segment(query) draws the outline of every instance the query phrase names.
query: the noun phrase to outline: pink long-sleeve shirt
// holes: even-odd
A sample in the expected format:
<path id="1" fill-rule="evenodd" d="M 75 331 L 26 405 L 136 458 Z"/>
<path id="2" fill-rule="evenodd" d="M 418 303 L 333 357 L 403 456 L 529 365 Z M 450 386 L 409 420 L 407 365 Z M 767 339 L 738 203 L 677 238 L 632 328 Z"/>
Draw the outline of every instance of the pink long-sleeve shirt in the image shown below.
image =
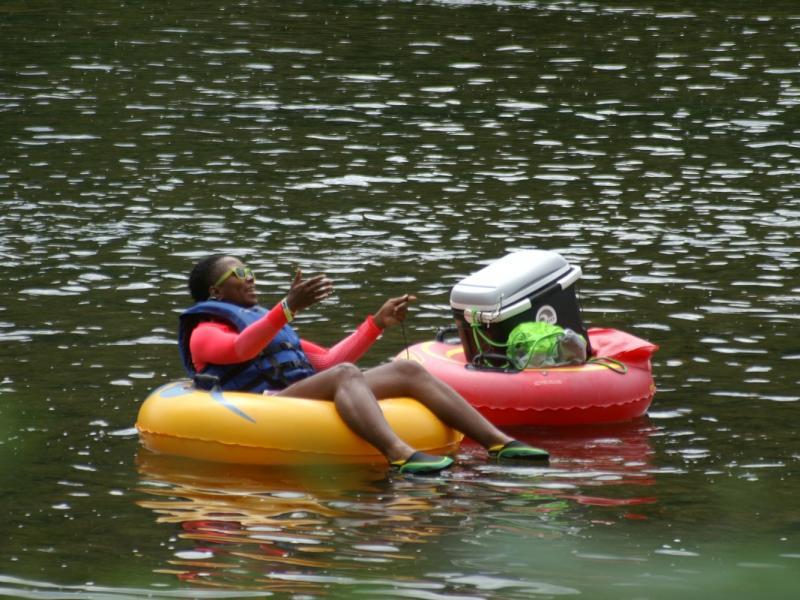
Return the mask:
<path id="1" fill-rule="evenodd" d="M 282 307 L 278 304 L 263 317 L 240 332 L 223 323 L 210 321 L 201 323 L 192 331 L 189 344 L 193 365 L 199 373 L 209 364 L 232 364 L 241 363 L 255 358 L 287 323 Z M 370 314 L 355 331 L 332 347 L 327 348 L 305 340 L 301 340 L 301 346 L 315 370 L 321 371 L 344 362 L 355 362 L 369 349 L 382 332 Z"/>

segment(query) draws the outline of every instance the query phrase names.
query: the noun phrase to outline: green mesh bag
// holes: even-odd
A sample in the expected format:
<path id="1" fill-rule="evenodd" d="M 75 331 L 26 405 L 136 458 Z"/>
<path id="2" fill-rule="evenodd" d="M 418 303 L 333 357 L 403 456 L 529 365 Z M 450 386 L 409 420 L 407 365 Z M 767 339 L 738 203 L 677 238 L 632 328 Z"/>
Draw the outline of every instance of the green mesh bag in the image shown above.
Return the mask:
<path id="1" fill-rule="evenodd" d="M 559 361 L 559 341 L 564 335 L 564 331 L 561 327 L 541 321 L 522 322 L 511 331 L 508 337 L 506 350 L 508 359 L 514 367 L 521 370 L 530 367 L 539 367 L 556 365 Z"/>

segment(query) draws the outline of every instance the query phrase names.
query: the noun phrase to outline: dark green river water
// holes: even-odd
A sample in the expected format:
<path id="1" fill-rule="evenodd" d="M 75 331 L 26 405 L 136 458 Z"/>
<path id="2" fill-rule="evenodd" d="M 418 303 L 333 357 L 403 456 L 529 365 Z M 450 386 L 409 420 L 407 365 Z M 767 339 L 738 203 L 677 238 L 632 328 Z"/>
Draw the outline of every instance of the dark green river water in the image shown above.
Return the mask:
<path id="1" fill-rule="evenodd" d="M 0 4 L 0 393 L 0 595 L 18 598 L 423 598 L 794 598 L 800 581 L 800 444 L 798 440 L 800 264 L 800 6 L 794 1 L 576 2 L 458 1 L 98 1 L 6 0 Z M 261 297 L 269 306 L 286 292 L 294 268 L 329 274 L 338 286 L 335 297 L 297 319 L 301 334 L 322 344 L 334 343 L 390 296 L 412 291 L 420 297 L 406 326 L 409 343 L 427 340 L 451 320 L 448 301 L 452 284 L 493 259 L 519 247 L 556 250 L 584 270 L 579 292 L 588 325 L 620 328 L 660 345 L 653 364 L 658 391 L 648 416 L 631 423 L 574 429 L 529 429 L 514 433 L 552 451 L 549 468 L 491 465 L 471 442 L 462 446 L 457 468 L 439 478 L 403 478 L 378 468 L 320 469 L 232 468 L 166 459 L 141 450 L 132 424 L 149 390 L 183 375 L 174 342 L 176 316 L 189 302 L 184 279 L 195 258 L 218 251 L 239 255 L 258 272 Z M 377 365 L 403 349 L 403 337 L 393 329 L 364 357 L 364 366 Z"/>

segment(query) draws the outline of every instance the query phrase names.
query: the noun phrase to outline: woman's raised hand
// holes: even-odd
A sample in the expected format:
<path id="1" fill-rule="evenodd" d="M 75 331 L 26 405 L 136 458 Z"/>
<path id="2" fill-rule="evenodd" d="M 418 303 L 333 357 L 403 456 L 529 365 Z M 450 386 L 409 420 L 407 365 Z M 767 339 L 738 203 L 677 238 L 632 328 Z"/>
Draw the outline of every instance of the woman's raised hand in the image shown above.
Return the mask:
<path id="1" fill-rule="evenodd" d="M 404 296 L 388 299 L 377 312 L 373 318 L 376 325 L 381 329 L 386 329 L 394 326 L 403 321 L 406 317 L 409 303 L 415 301 L 416 297 L 412 295 L 406 294 Z"/>
<path id="2" fill-rule="evenodd" d="M 333 282 L 323 274 L 316 275 L 308 279 L 303 279 L 301 270 L 299 268 L 296 273 L 290 289 L 286 297 L 287 304 L 292 313 L 296 313 L 305 309 L 325 299 L 333 293 Z"/>

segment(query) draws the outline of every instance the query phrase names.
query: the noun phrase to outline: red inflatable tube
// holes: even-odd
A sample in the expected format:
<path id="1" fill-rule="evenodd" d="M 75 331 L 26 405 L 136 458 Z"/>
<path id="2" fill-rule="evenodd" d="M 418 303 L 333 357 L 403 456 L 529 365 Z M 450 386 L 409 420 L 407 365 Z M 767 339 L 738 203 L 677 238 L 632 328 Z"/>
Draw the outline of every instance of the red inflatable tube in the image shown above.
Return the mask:
<path id="1" fill-rule="evenodd" d="M 619 422 L 633 419 L 645 413 L 652 401 L 655 391 L 651 365 L 652 354 L 658 349 L 656 345 L 619 330 L 594 328 L 588 331 L 595 358 L 606 357 L 625 365 L 624 372 L 591 362 L 582 365 L 508 372 L 477 369 L 467 365 L 461 345 L 434 341 L 417 344 L 400 353 L 395 359 L 409 358 L 422 364 L 428 371 L 453 387 L 494 424 L 503 426 L 518 425 L 574 425 Z"/>

